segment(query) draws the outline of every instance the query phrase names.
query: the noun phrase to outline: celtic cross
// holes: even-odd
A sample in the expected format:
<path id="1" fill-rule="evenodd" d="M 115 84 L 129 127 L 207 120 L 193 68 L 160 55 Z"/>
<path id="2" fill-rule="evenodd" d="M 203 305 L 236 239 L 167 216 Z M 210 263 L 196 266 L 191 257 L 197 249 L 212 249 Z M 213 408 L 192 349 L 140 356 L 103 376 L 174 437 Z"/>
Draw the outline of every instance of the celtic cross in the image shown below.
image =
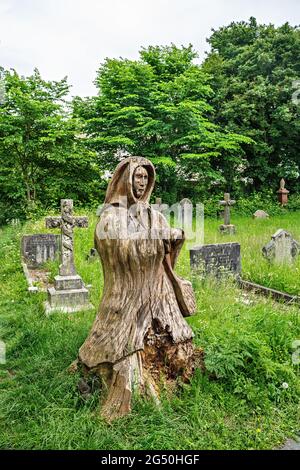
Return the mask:
<path id="1" fill-rule="evenodd" d="M 76 269 L 74 264 L 73 241 L 73 235 L 75 227 L 83 228 L 88 227 L 88 218 L 84 216 L 78 217 L 73 216 L 73 199 L 61 199 L 61 217 L 46 217 L 46 228 L 61 228 L 61 263 L 59 272 L 61 276 L 71 276 L 76 275 Z"/>

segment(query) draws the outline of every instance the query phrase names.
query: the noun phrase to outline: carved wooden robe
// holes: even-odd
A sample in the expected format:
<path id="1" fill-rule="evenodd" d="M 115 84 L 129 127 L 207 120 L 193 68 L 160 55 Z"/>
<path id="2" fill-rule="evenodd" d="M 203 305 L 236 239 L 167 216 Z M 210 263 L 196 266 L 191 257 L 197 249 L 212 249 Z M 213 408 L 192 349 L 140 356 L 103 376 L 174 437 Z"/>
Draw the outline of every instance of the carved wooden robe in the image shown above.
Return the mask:
<path id="1" fill-rule="evenodd" d="M 192 314 L 195 309 L 195 301 L 190 283 L 178 277 L 173 271 L 174 264 L 184 241 L 182 231 L 169 228 L 165 218 L 160 212 L 153 210 L 149 204 L 149 199 L 154 185 L 155 171 L 151 162 L 141 157 L 129 157 L 118 165 L 108 188 L 104 207 L 95 232 L 95 246 L 100 256 L 104 274 L 104 288 L 98 314 L 89 335 L 79 351 L 79 360 L 87 370 L 100 374 L 107 382 L 109 389 L 106 401 L 102 408 L 102 414 L 109 420 L 127 413 L 130 409 L 130 401 L 132 390 L 135 384 L 144 390 L 148 389 L 152 395 L 157 396 L 156 374 L 162 366 L 170 377 L 176 378 L 177 375 L 187 376 L 191 374 L 194 350 L 192 344 L 193 332 L 182 316 Z M 134 195 L 132 185 L 133 173 L 138 166 L 143 166 L 148 171 L 148 185 L 142 197 L 138 200 Z"/>

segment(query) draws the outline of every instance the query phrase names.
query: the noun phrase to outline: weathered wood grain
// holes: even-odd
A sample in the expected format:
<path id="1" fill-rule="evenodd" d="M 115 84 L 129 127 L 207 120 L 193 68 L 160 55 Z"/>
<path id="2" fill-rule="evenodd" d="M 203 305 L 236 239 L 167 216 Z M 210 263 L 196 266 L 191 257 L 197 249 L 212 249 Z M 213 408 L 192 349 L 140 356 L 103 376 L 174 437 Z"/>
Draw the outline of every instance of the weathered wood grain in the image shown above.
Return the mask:
<path id="1" fill-rule="evenodd" d="M 154 184 L 155 172 L 152 163 L 141 157 L 131 157 L 122 162 L 117 168 L 107 191 L 106 203 L 95 231 L 95 246 L 99 254 L 104 274 L 104 287 L 98 313 L 90 332 L 79 352 L 78 360 L 88 374 L 98 374 L 105 382 L 107 389 L 106 399 L 101 408 L 101 415 L 109 421 L 124 415 L 130 411 L 132 393 L 135 388 L 141 393 L 150 394 L 158 403 L 159 395 L 157 383 L 161 372 L 170 380 L 175 380 L 179 375 L 186 381 L 194 371 L 196 356 L 192 342 L 193 332 L 182 316 L 193 314 L 196 306 L 194 294 L 190 283 L 178 277 L 173 270 L 175 262 L 184 241 L 183 233 L 179 230 L 170 229 L 163 215 L 149 206 L 149 199 Z M 134 192 L 133 177 L 135 169 L 141 166 L 147 169 L 149 181 L 141 198 L 137 199 Z M 118 202 L 117 196 L 122 196 L 123 200 Z"/>

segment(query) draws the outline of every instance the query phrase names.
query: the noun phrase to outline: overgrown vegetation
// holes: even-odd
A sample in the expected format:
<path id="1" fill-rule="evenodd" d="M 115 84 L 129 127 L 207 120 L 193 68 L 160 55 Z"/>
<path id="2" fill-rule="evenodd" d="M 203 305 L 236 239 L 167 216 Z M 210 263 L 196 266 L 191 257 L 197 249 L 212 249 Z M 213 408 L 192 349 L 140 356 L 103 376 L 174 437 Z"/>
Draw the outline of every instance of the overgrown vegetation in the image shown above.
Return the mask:
<path id="1" fill-rule="evenodd" d="M 69 104 L 66 99 L 69 89 L 66 79 L 56 82 L 43 80 L 36 69 L 31 77 L 21 77 L 15 72 L 0 70 L 0 82 L 4 84 L 5 91 L 0 110 L 0 225 L 15 217 L 30 218 L 58 205 L 61 197 L 73 198 L 79 204 L 92 206 L 103 199 L 109 174 L 121 157 L 128 154 L 139 154 L 151 159 L 157 168 L 156 194 L 169 204 L 186 197 L 204 202 L 220 198 L 224 190 L 230 191 L 237 200 L 262 192 L 275 194 L 281 177 L 286 178 L 288 189 L 295 194 L 299 189 L 299 162 L 300 108 L 298 100 L 300 29 L 286 24 L 280 27 L 258 24 L 253 17 L 248 22 L 234 22 L 213 32 L 209 40 L 211 50 L 203 64 L 195 64 L 196 52 L 192 46 L 151 46 L 141 49 L 139 60 L 116 59 L 110 58 L 101 63 L 96 76 L 97 95 L 86 99 L 75 97 Z"/>
<path id="2" fill-rule="evenodd" d="M 299 307 L 285 305 L 242 292 L 229 281 L 217 286 L 211 279 L 202 285 L 194 278 L 198 309 L 196 315 L 188 320 L 194 329 L 196 343 L 205 350 L 205 374 L 198 371 L 190 385 L 185 385 L 172 393 L 162 384 L 162 406 L 157 408 L 153 402 L 135 398 L 132 414 L 108 426 L 100 419 L 98 413 L 99 392 L 85 401 L 77 390 L 78 377 L 67 372 L 90 328 L 96 311 L 78 313 L 71 315 L 53 314 L 47 319 L 41 309 L 45 294 L 29 295 L 18 255 L 20 234 L 45 230 L 43 220 L 17 228 L 8 227 L 1 231 L 0 242 L 0 338 L 7 343 L 7 365 L 0 365 L 0 448 L 21 449 L 265 449 L 280 446 L 286 437 L 295 435 L 299 430 L 300 367 L 292 364 L 292 342 L 300 337 Z M 242 242 L 244 275 L 263 276 L 274 288 L 282 278 L 285 290 L 300 293 L 299 276 L 299 262 L 295 267 L 285 268 L 285 276 L 276 268 L 267 268 L 259 250 L 281 220 L 285 228 L 291 228 L 295 237 L 300 238 L 299 212 L 267 220 L 255 220 L 233 216 L 238 229 L 235 239 Z M 93 243 L 94 215 L 89 213 L 90 229 L 76 231 L 75 242 L 76 265 L 85 282 L 92 284 L 91 299 L 94 305 L 98 305 L 103 281 L 99 261 L 88 262 L 85 257 Z M 216 229 L 218 221 L 207 220 L 205 230 L 205 242 L 213 242 L 220 239 Z M 177 273 L 190 278 L 188 251 L 184 250 L 180 256 Z"/>

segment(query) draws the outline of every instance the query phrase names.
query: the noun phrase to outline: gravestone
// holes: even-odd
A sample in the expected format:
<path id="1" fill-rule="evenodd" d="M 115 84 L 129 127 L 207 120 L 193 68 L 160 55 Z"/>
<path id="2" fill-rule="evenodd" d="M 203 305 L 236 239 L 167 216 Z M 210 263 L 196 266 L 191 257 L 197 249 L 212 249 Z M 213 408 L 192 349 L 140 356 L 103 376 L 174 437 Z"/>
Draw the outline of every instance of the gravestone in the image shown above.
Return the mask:
<path id="1" fill-rule="evenodd" d="M 156 197 L 155 200 L 155 204 L 151 204 L 151 206 L 153 209 L 158 211 L 162 213 L 162 214 L 166 214 L 169 208 L 168 204 L 166 204 L 162 203 L 162 199 L 158 197 Z"/>
<path id="2" fill-rule="evenodd" d="M 195 296 L 190 282 L 178 276 L 173 269 L 184 242 L 181 229 L 173 229 L 164 223 L 170 234 L 167 253 L 162 257 L 162 242 L 152 237 L 150 233 L 161 233 L 162 224 L 160 214 L 148 206 L 155 180 L 155 169 L 152 162 L 142 157 L 135 156 L 124 159 L 119 163 L 111 180 L 106 195 L 107 207 L 103 212 L 95 230 L 95 244 L 99 253 L 104 275 L 104 286 L 98 314 L 84 343 L 80 348 L 77 360 L 71 365 L 72 369 L 82 372 L 82 379 L 86 382 L 96 376 L 106 384 L 105 400 L 101 399 L 101 416 L 109 422 L 130 412 L 133 393 L 147 393 L 148 399 L 152 395 L 156 403 L 160 402 L 157 385 L 161 377 L 178 380 L 181 375 L 186 382 L 199 364 L 198 357 L 202 358 L 202 350 L 196 350 L 193 343 L 193 332 L 183 317 L 194 315 L 196 308 Z M 126 217 L 112 204 L 121 197 L 127 196 L 128 206 L 124 209 Z M 127 208 L 134 223 L 129 229 L 125 238 L 122 227 L 127 221 Z M 145 220 L 149 220 L 149 235 L 144 243 Z M 88 386 L 81 381 L 80 388 L 84 394 L 89 392 Z M 109 225 L 117 228 L 111 237 L 109 231 Z M 139 201 L 143 202 L 136 211 L 131 210 Z"/>
<path id="3" fill-rule="evenodd" d="M 253 218 L 257 218 L 262 219 L 269 218 L 269 214 L 262 210 L 258 210 L 253 214 Z"/>
<path id="4" fill-rule="evenodd" d="M 193 204 L 188 198 L 184 198 L 179 202 L 178 221 L 179 226 L 184 229 L 187 227 L 192 227 L 193 211 Z"/>
<path id="5" fill-rule="evenodd" d="M 183 208 L 186 205 L 191 205 L 193 204 L 191 200 L 187 198 L 183 198 L 179 203 Z"/>
<path id="6" fill-rule="evenodd" d="M 278 200 L 279 202 L 282 206 L 287 205 L 288 201 L 288 196 L 289 192 L 285 187 L 285 180 L 282 178 L 280 181 L 280 187 L 278 191 L 277 192 L 278 196 Z"/>
<path id="7" fill-rule="evenodd" d="M 70 199 L 61 199 L 61 217 L 46 217 L 46 228 L 60 228 L 61 232 L 61 264 L 59 270 L 59 274 L 54 279 L 55 283 L 53 287 L 48 288 L 48 300 L 45 305 L 46 312 L 47 314 L 58 310 L 66 312 L 73 312 L 93 308 L 88 299 L 89 293 L 83 282 L 82 278 L 77 274 L 74 262 L 73 231 L 75 227 L 83 228 L 88 226 L 88 221 L 87 217 L 77 217 L 73 216 L 73 201 Z"/>
<path id="8" fill-rule="evenodd" d="M 271 238 L 270 242 L 262 248 L 262 252 L 264 257 L 270 262 L 281 264 L 291 264 L 299 253 L 300 249 L 300 245 L 297 241 L 293 239 L 292 235 L 288 232 L 280 228 Z"/>
<path id="9" fill-rule="evenodd" d="M 46 262 L 50 260 L 53 261 L 57 258 L 60 248 L 60 236 L 52 234 L 36 234 L 32 235 L 24 235 L 22 238 L 21 247 L 21 251 L 22 257 L 28 268 L 37 268 L 42 266 Z"/>
<path id="10" fill-rule="evenodd" d="M 4 343 L 1 339 L 0 342 L 0 364 L 6 364 L 6 346 L 5 341 Z"/>
<path id="11" fill-rule="evenodd" d="M 213 275 L 218 278 L 224 276 L 233 275 L 239 278 L 241 271 L 241 265 L 240 244 L 235 242 L 230 243 L 210 244 L 192 248 L 190 251 L 190 260 L 191 268 L 202 276 Z"/>
<path id="12" fill-rule="evenodd" d="M 230 207 L 236 203 L 236 201 L 230 199 L 230 194 L 228 193 L 224 193 L 224 200 L 219 202 L 220 205 L 224 207 L 224 224 L 220 225 L 219 229 L 221 233 L 226 234 L 234 234 L 235 232 L 235 226 L 230 223 Z"/>

